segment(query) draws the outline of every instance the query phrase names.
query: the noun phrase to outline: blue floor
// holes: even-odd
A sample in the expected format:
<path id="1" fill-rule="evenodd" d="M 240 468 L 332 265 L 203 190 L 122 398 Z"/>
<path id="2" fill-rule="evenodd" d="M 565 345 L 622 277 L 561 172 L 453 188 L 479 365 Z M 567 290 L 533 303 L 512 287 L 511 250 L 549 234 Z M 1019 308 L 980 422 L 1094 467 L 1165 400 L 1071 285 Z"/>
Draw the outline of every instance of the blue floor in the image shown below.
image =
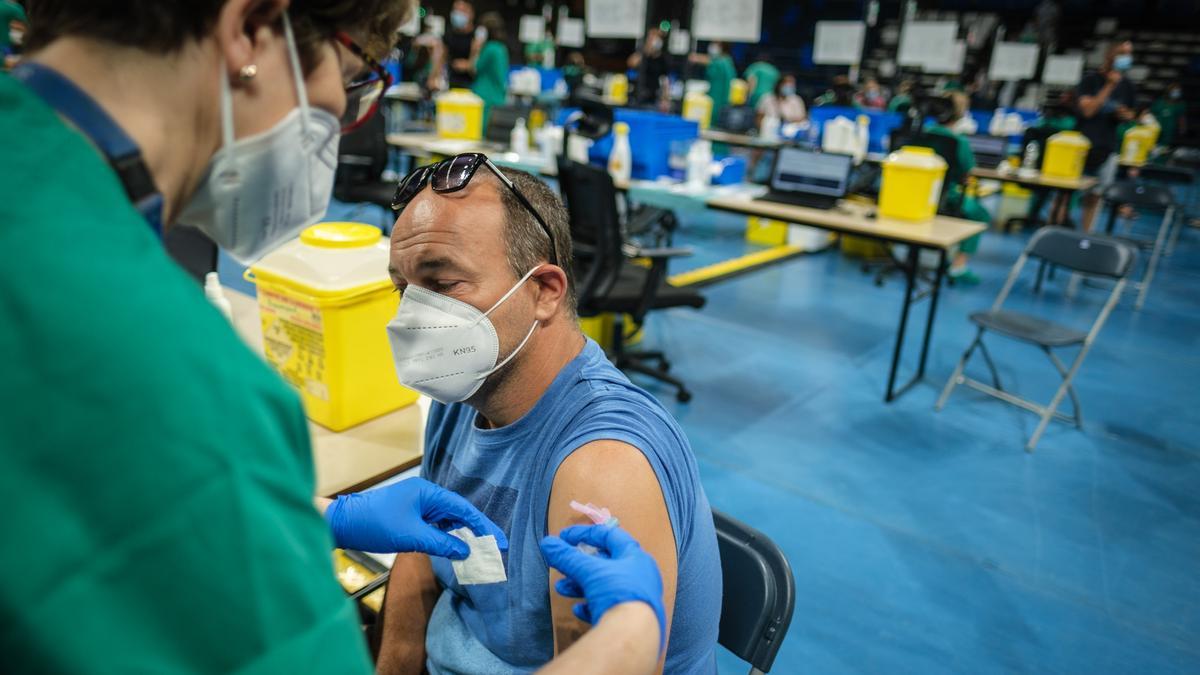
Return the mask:
<path id="1" fill-rule="evenodd" d="M 708 304 L 702 311 L 674 310 L 660 313 L 647 325 L 646 346 L 665 349 L 696 395 L 690 405 L 677 404 L 669 390 L 643 379 L 688 431 L 712 505 L 761 529 L 784 549 L 794 569 L 799 597 L 792 625 L 773 670 L 781 673 L 1200 672 L 1200 340 L 1196 287 L 1200 278 L 1200 230 L 1189 229 L 1158 275 L 1144 310 L 1135 313 L 1130 293 L 1115 312 L 1076 380 L 1084 411 L 1084 430 L 1054 423 L 1032 456 L 1022 450 L 1036 417 L 960 386 L 943 412 L 933 412 L 935 399 L 973 333 L 966 314 L 989 305 L 1026 238 L 988 233 L 973 265 L 984 285 L 944 291 L 926 381 L 891 406 L 881 403 L 903 286 L 898 277 L 877 289 L 854 261 L 832 252 L 810 255 L 706 289 Z M 1058 377 L 1039 350 L 995 338 L 989 342 L 1006 388 L 1046 402 Z M 1019 284 L 1010 306 L 1086 325 L 1107 293 L 1086 287 L 1067 299 L 1062 276 L 1038 298 Z M 696 245 L 707 257 L 741 253 L 738 218 L 718 214 L 687 214 L 682 243 Z M 721 673 L 744 673 L 746 665 L 723 651 Z M 919 336 L 911 333 L 908 355 L 916 355 Z"/>

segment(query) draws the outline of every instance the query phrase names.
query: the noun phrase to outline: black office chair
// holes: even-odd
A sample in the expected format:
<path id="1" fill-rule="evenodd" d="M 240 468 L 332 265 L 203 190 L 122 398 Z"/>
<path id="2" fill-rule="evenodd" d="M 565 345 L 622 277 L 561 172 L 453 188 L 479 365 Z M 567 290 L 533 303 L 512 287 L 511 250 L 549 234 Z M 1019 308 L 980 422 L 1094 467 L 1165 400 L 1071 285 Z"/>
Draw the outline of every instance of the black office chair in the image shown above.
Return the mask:
<path id="1" fill-rule="evenodd" d="M 396 187 L 396 181 L 385 181 L 380 177 L 387 166 L 389 148 L 386 138 L 386 121 L 383 113 L 376 113 L 359 128 L 341 137 L 338 152 L 338 165 L 335 175 L 333 197 L 343 202 L 375 204 L 385 209 L 385 216 L 389 221 L 386 225 L 390 226 L 390 206 Z"/>
<path id="2" fill-rule="evenodd" d="M 761 532 L 714 509 L 713 515 L 722 567 L 723 583 L 723 597 L 718 642 L 738 657 L 750 663 L 750 675 L 769 672 L 789 627 L 795 606 L 795 582 L 789 563 L 780 548 Z"/>
<path id="3" fill-rule="evenodd" d="M 990 309 L 970 314 L 970 321 L 978 327 L 977 334 L 964 353 L 938 399 L 934 410 L 941 410 L 956 386 L 962 384 L 1039 415 L 1040 421 L 1025 450 L 1032 452 L 1051 419 L 1075 423 L 1075 427 L 1082 428 L 1081 409 L 1072 382 L 1097 335 L 1120 298 L 1136 259 L 1136 249 L 1118 239 L 1102 236 L 1094 236 L 1058 227 L 1046 227 L 1035 233 L 1013 267 L 1002 289 Z M 1031 257 L 1084 275 L 1113 279 L 1115 283 L 1102 309 L 1086 332 L 1033 315 L 1001 309 L 1027 261 Z M 987 330 L 1038 346 L 1048 357 L 1063 379 L 1048 406 L 1043 406 L 1005 391 L 1001 385 L 997 371 L 982 339 Z M 991 386 L 965 376 L 963 370 L 977 347 L 981 351 L 994 382 Z M 1068 369 L 1052 351 L 1063 347 L 1079 347 L 1079 352 Z M 1064 396 L 1069 394 L 1073 405 L 1073 416 L 1068 416 L 1056 411 Z M 1040 290 L 1041 275 L 1036 288 Z"/>
<path id="4" fill-rule="evenodd" d="M 670 364 L 661 351 L 633 351 L 626 349 L 623 315 L 629 315 L 636 326 L 641 327 L 649 311 L 677 307 L 702 308 L 705 298 L 694 291 L 671 286 L 665 279 L 669 258 L 690 255 L 690 250 L 674 248 L 642 248 L 625 240 L 618 212 L 617 192 L 610 175 L 602 168 L 559 158 L 558 178 L 569 215 L 574 249 L 579 314 L 585 318 L 609 312 L 614 315 L 611 356 L 618 368 L 649 376 L 676 387 L 679 402 L 688 402 L 692 395 L 682 381 L 668 374 Z M 632 263 L 633 258 L 650 259 L 650 268 Z"/>
<path id="5" fill-rule="evenodd" d="M 1150 256 L 1141 280 L 1133 284 L 1139 291 L 1135 306 L 1139 311 L 1143 306 L 1160 259 L 1165 250 L 1169 233 L 1174 224 L 1175 206 L 1172 193 L 1167 187 L 1131 181 L 1119 181 L 1107 187 L 1102 194 L 1102 198 L 1109 207 L 1106 233 L 1113 236 L 1119 206 L 1126 205 L 1155 212 L 1162 212 L 1163 216 L 1154 238 L 1134 236 L 1131 229 L 1133 220 L 1129 219 L 1126 233 L 1114 236 L 1143 250 L 1150 251 Z"/>
<path id="6" fill-rule="evenodd" d="M 717 127 L 722 130 L 737 134 L 746 134 L 756 129 L 756 110 L 749 106 L 726 106 L 720 111 Z"/>

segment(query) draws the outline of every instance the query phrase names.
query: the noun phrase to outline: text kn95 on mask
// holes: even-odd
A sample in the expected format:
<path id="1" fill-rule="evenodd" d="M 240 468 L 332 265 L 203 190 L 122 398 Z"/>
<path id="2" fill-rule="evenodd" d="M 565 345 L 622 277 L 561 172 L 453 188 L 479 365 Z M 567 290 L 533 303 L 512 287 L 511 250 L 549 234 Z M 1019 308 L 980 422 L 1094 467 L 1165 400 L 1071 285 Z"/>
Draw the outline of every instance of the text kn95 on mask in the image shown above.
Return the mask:
<path id="1" fill-rule="evenodd" d="M 508 581 L 503 560 L 494 535 L 477 536 L 467 527 L 450 530 L 448 534 L 460 539 L 468 545 L 470 552 L 465 560 L 451 560 L 452 567 L 459 585 L 491 584 Z"/>

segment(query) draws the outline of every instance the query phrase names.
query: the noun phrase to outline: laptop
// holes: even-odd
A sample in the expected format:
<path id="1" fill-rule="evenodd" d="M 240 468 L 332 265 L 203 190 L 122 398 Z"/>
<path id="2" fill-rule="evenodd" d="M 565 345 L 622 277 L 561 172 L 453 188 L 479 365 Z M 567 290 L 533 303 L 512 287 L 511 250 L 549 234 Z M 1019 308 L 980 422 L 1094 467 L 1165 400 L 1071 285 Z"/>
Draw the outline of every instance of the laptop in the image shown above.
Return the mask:
<path id="1" fill-rule="evenodd" d="M 829 209 L 835 206 L 838 200 L 846 195 L 854 159 L 847 155 L 820 152 L 785 146 L 778 149 L 768 184 L 769 190 L 761 199 L 773 202 L 824 209 Z"/>
<path id="2" fill-rule="evenodd" d="M 997 167 L 1007 156 L 1008 138 L 1003 136 L 979 135 L 968 135 L 967 139 L 974 156 L 976 165 L 982 168 L 992 169 Z"/>

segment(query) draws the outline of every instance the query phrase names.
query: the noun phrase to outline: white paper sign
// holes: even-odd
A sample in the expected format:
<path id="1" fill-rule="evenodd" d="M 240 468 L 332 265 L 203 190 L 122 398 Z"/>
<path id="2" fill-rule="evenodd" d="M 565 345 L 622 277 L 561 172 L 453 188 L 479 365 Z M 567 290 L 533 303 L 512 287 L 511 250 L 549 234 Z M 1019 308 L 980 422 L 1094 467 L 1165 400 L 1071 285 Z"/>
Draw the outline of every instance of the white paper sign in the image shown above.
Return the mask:
<path id="1" fill-rule="evenodd" d="M 691 36 L 688 30 L 680 28 L 676 28 L 669 33 L 668 42 L 668 53 L 675 55 L 686 55 L 692 50 L 691 40 Z"/>
<path id="2" fill-rule="evenodd" d="M 586 0 L 585 13 L 586 33 L 588 37 L 607 38 L 640 38 L 644 32 L 646 11 L 646 0 Z"/>
<path id="3" fill-rule="evenodd" d="M 1081 79 L 1084 66 L 1084 55 L 1073 54 L 1075 55 L 1048 55 L 1042 73 L 1042 80 L 1043 84 L 1060 85 L 1077 85 Z"/>
<path id="4" fill-rule="evenodd" d="M 954 21 L 909 21 L 904 23 L 901 33 L 898 55 L 898 62 L 901 66 L 942 67 L 953 62 L 954 54 L 954 44 L 957 38 L 958 26 Z"/>
<path id="5" fill-rule="evenodd" d="M 932 61 L 923 65 L 921 69 L 925 72 L 940 74 L 957 74 L 962 72 L 966 51 L 966 42 L 963 40 L 955 40 L 952 45 L 951 56 L 948 61 Z"/>
<path id="6" fill-rule="evenodd" d="M 583 47 L 585 42 L 584 27 L 584 22 L 582 19 L 572 18 L 565 16 L 560 16 L 558 24 L 558 34 L 557 41 L 560 46 L 577 48 Z"/>
<path id="7" fill-rule="evenodd" d="M 857 21 L 817 21 L 815 31 L 815 42 L 812 61 L 817 64 L 840 65 L 851 65 L 860 63 L 865 32 L 865 23 Z"/>
<path id="8" fill-rule="evenodd" d="M 440 37 L 444 35 L 445 25 L 445 17 L 433 15 L 428 15 L 425 19 L 426 25 L 430 33 Z"/>
<path id="9" fill-rule="evenodd" d="M 539 42 L 544 38 L 545 32 L 545 23 L 544 18 L 540 15 L 525 15 L 520 18 L 519 29 L 519 41 L 523 43 L 530 43 Z"/>
<path id="10" fill-rule="evenodd" d="M 700 40 L 718 40 L 736 42 L 756 43 L 760 41 L 761 29 L 761 0 L 694 0 L 692 24 L 691 28 L 693 36 Z"/>
<path id="11" fill-rule="evenodd" d="M 993 49 L 989 70 L 989 78 L 993 80 L 1013 80 L 1030 79 L 1035 77 L 1039 48 L 1036 44 L 1005 42 L 997 42 Z"/>

